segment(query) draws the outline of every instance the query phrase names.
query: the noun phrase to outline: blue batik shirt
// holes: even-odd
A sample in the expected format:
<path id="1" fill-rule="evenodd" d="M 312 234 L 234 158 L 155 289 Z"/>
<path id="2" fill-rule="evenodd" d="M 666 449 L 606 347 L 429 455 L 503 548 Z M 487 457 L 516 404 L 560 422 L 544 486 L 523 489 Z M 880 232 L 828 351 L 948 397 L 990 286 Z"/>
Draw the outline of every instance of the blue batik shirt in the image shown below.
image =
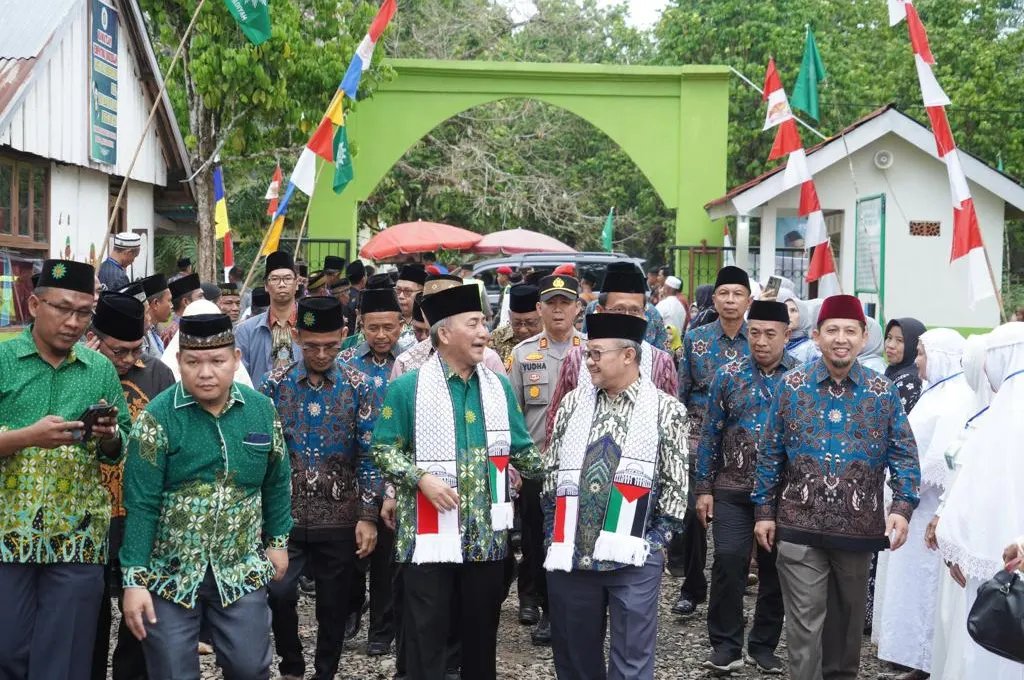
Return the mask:
<path id="1" fill-rule="evenodd" d="M 767 430 L 767 418 L 773 395 L 784 373 L 796 365 L 796 359 L 785 353 L 780 364 L 769 374 L 765 374 L 752 358 L 746 357 L 730 362 L 718 370 L 709 388 L 708 405 L 698 448 L 695 493 L 699 495 L 714 493 L 717 498 L 738 502 L 750 502 L 750 494 L 753 489 L 757 456 Z"/>
<path id="2" fill-rule="evenodd" d="M 855 362 L 841 383 L 834 382 L 821 358 L 785 373 L 775 393 L 768 418 L 768 432 L 763 449 L 758 458 L 755 489 L 752 495 L 757 520 L 776 520 L 778 540 L 818 547 L 871 552 L 888 548 L 883 490 L 887 470 L 894 499 L 889 511 L 909 519 L 918 502 L 920 474 L 916 444 L 896 387 L 886 378 Z"/>
<path id="3" fill-rule="evenodd" d="M 670 352 L 670 339 L 662 315 L 657 311 L 656 307 L 648 302 L 645 305 L 645 316 L 647 323 L 647 330 L 644 340 L 653 346 L 664 351 Z M 598 300 L 595 300 L 588 303 L 585 314 L 589 314 L 597 313 Z M 584 326 L 581 332 L 586 333 L 586 326 L 584 321 Z"/>
<path id="4" fill-rule="evenodd" d="M 338 365 L 347 365 L 367 376 L 373 389 L 380 391 L 382 400 L 387 388 L 396 357 L 393 350 L 387 356 L 383 361 L 379 361 L 368 342 L 364 341 L 356 346 L 342 351 L 339 355 L 337 361 Z"/>
<path id="5" fill-rule="evenodd" d="M 372 434 L 381 404 L 379 391 L 372 389 L 366 376 L 348 366 L 336 366 L 326 373 L 319 385 L 310 384 L 305 364 L 301 361 L 269 372 L 259 390 L 273 400 L 281 420 L 291 465 L 291 488 L 293 520 L 292 539 L 308 541 L 335 540 L 344 537 L 358 521 L 377 521 L 381 499 L 382 476 L 370 457 Z"/>
<path id="6" fill-rule="evenodd" d="M 678 366 L 679 397 L 687 409 L 688 414 L 691 456 L 695 456 L 708 402 L 708 391 L 719 368 L 736 359 L 750 356 L 746 321 L 742 324 L 736 336 L 731 339 L 725 332 L 720 319 L 687 332 L 684 338 Z M 691 465 L 696 465 L 696 461 L 691 461 Z"/>

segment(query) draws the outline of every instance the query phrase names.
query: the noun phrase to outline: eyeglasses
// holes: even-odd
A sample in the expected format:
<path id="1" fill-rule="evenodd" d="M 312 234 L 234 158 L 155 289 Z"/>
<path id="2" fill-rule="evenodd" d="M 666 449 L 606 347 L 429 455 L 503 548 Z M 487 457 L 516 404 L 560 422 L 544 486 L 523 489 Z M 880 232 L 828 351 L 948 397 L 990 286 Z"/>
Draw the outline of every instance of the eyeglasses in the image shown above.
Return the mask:
<path id="1" fill-rule="evenodd" d="M 128 358 L 141 358 L 144 353 L 144 348 L 141 344 L 137 347 L 129 349 L 130 348 L 113 348 L 105 341 L 101 339 L 100 342 L 109 350 L 111 355 L 117 359 Z"/>
<path id="2" fill-rule="evenodd" d="M 511 321 L 510 326 L 514 329 L 530 329 L 537 328 L 541 326 L 540 320 L 524 320 L 520 321 Z"/>
<path id="3" fill-rule="evenodd" d="M 74 316 L 76 320 L 83 322 L 87 322 L 91 321 L 95 313 L 92 308 L 86 309 L 77 309 L 70 307 L 55 304 L 43 298 L 37 298 L 41 301 L 56 311 L 62 318 L 66 319 Z"/>
<path id="4" fill-rule="evenodd" d="M 327 356 L 336 354 L 340 352 L 341 346 L 336 344 L 324 346 L 325 345 L 303 344 L 301 347 L 304 353 L 312 356 L 323 355 Z"/>
<path id="5" fill-rule="evenodd" d="M 622 351 L 627 348 L 618 348 L 606 350 L 583 350 L 582 354 L 585 361 L 588 360 L 592 360 L 596 363 L 599 363 L 603 355 L 615 352 Z"/>
<path id="6" fill-rule="evenodd" d="M 621 314 L 639 317 L 645 316 L 645 309 L 637 307 L 616 307 L 605 310 L 608 312 L 615 314 Z"/>
<path id="7" fill-rule="evenodd" d="M 267 283 L 271 285 L 289 285 L 293 284 L 297 279 L 293 276 L 271 276 L 267 278 Z"/>
<path id="8" fill-rule="evenodd" d="M 404 287 L 396 286 L 394 290 L 397 297 L 413 297 L 417 294 L 421 292 L 422 289 L 418 288 L 408 287 Z"/>

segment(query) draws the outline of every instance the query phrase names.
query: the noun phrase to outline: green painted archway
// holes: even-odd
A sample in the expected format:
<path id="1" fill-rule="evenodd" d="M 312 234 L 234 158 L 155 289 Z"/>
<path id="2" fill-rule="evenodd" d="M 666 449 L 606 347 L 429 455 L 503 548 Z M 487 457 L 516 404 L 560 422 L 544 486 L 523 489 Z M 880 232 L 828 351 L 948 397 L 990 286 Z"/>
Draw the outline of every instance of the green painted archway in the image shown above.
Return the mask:
<path id="1" fill-rule="evenodd" d="M 675 243 L 722 242 L 722 231 L 713 227 L 702 206 L 726 192 L 726 181 L 729 68 L 717 66 L 656 67 L 420 60 L 390 60 L 397 75 L 351 112 L 348 119 L 350 143 L 355 147 L 355 179 L 340 196 L 333 193 L 330 168 L 321 173 L 309 213 L 309 237 L 350 239 L 355 253 L 358 202 L 366 200 L 393 165 L 414 144 L 440 123 L 472 107 L 506 98 L 532 98 L 566 109 L 591 123 L 618 144 L 646 176 L 666 206 L 676 210 Z"/>

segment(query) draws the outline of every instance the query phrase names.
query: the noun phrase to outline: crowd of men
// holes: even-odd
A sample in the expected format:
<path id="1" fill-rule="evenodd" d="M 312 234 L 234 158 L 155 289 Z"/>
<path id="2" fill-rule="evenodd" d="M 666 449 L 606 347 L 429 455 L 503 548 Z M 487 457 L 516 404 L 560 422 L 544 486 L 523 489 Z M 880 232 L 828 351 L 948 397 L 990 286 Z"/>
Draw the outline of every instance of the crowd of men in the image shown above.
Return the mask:
<path id="1" fill-rule="evenodd" d="M 660 589 L 664 571 L 684 577 L 673 613 L 692 617 L 706 601 L 710 672 L 726 675 L 746 665 L 799 680 L 857 678 L 866 627 L 900 678 L 1023 678 L 1024 667 L 986 651 L 967 637 L 966 618 L 978 588 L 998 568 L 1020 566 L 1024 545 L 1005 544 L 1024 528 L 1024 516 L 995 502 L 1023 497 L 1024 473 L 1005 443 L 1019 441 L 1024 393 L 1012 379 L 1024 371 L 1024 324 L 1010 323 L 972 340 L 905 318 L 886 327 L 884 375 L 871 368 L 868 337 L 878 325 L 852 295 L 804 303 L 786 289 L 765 296 L 742 269 L 726 266 L 690 306 L 678 278 L 624 261 L 602 271 L 498 272 L 502 299 L 492 311 L 483 286 L 428 260 L 380 274 L 332 255 L 312 274 L 283 250 L 267 256 L 261 288 L 243 291 L 237 270 L 224 284 L 203 284 L 184 259 L 177 274 L 129 281 L 126 270 L 138 252 L 137 236 L 120 233 L 100 270 L 69 260 L 46 260 L 28 303 L 34 323 L 0 347 L 0 640 L 0 679 L 198 679 L 200 643 L 210 645 L 226 679 L 269 679 L 276 648 L 280 678 L 307 678 L 297 607 L 303 593 L 315 598 L 314 678 L 335 678 L 345 641 L 356 638 L 368 608 L 367 655 L 396 657 L 396 678 L 494 680 L 501 607 L 517 579 L 518 617 L 536 645 L 550 645 L 559 679 L 653 679 Z M 743 599 L 755 585 L 757 606 L 745 641 Z M 705 578 L 709 527 L 715 540 L 710 585 Z M 123 614 L 110 651 L 114 605 Z M 776 653 L 785 624 L 787 660 Z"/>

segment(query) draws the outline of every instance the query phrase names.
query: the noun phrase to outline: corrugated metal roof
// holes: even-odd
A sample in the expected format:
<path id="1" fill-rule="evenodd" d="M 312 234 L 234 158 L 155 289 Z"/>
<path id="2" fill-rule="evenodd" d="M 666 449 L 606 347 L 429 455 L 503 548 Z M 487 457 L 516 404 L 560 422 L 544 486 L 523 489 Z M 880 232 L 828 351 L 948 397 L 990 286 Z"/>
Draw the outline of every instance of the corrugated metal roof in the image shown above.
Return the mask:
<path id="1" fill-rule="evenodd" d="M 56 29 L 61 26 L 68 14 L 81 0 L 0 0 L 0 58 L 9 59 L 26 59 L 38 57 L 40 53 Z"/>

